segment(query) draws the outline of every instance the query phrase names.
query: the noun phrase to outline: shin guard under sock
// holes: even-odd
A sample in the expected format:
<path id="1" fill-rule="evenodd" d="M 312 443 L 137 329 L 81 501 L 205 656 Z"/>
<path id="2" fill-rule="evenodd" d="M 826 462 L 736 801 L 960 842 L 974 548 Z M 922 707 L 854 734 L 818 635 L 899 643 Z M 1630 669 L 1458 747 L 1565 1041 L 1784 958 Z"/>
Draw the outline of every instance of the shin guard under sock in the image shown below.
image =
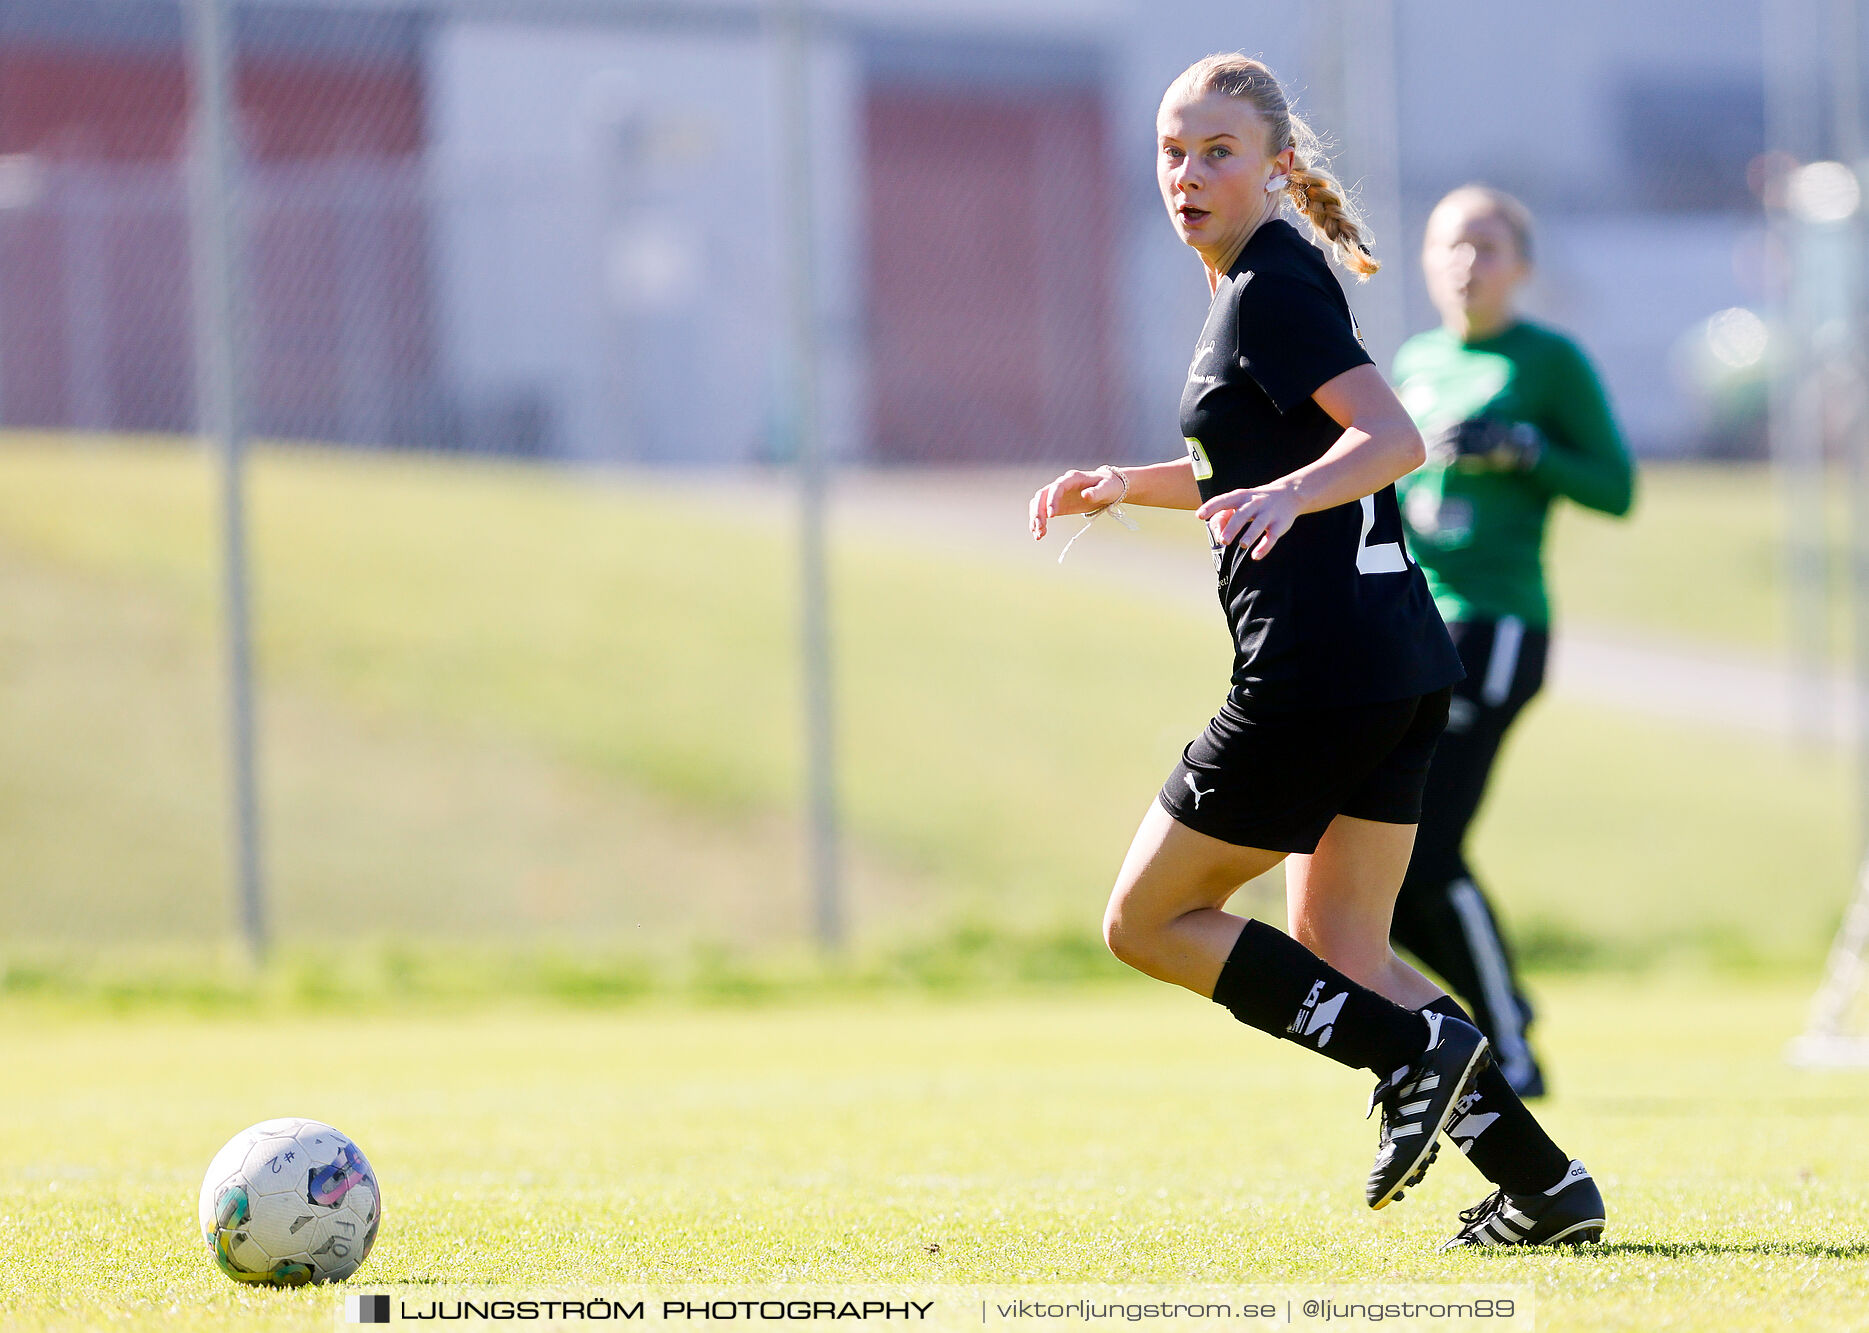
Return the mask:
<path id="1" fill-rule="evenodd" d="M 1320 1052 L 1346 1065 L 1385 1075 L 1416 1060 L 1423 1052 L 1429 1035 L 1424 1017 L 1350 980 L 1282 931 L 1257 920 L 1248 920 L 1220 973 L 1212 998 L 1245 1024 Z"/>
<path id="2" fill-rule="evenodd" d="M 1511 1087 L 1496 1064 L 1489 1064 L 1478 1080 L 1475 1091 L 1457 1112 L 1445 1131 L 1485 1177 L 1511 1194 L 1526 1195 L 1540 1193 L 1565 1176 L 1571 1160 L 1552 1140 Z M 1451 997 L 1443 996 L 1422 1009 L 1471 1022 L 1470 1016 Z"/>

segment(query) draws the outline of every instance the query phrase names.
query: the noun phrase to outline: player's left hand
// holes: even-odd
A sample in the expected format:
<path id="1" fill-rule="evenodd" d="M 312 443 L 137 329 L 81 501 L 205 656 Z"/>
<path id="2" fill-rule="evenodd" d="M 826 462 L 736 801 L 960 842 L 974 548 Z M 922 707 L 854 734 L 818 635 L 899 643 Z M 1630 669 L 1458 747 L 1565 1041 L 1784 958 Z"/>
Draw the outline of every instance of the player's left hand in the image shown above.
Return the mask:
<path id="1" fill-rule="evenodd" d="M 1254 560 L 1263 559 L 1303 512 L 1297 494 L 1287 487 L 1276 485 L 1262 488 L 1244 488 L 1217 495 L 1196 510 L 1196 516 L 1207 522 L 1216 544 L 1224 546 L 1238 540 Z"/>

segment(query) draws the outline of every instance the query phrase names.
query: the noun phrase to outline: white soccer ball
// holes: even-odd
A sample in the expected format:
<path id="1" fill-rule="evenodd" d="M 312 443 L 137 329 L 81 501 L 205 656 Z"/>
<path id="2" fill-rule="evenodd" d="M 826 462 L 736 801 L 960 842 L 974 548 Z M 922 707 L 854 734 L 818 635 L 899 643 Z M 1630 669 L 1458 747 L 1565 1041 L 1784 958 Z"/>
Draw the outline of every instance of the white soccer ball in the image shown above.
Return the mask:
<path id="1" fill-rule="evenodd" d="M 264 1121 L 235 1136 L 214 1158 L 204 1178 L 197 1211 L 201 1232 L 219 1267 L 235 1281 L 287 1286 L 343 1280 L 356 1271 L 374 1244 L 381 1218 L 381 1197 L 377 1177 L 357 1145 L 331 1126 L 313 1120 L 287 1118 Z"/>

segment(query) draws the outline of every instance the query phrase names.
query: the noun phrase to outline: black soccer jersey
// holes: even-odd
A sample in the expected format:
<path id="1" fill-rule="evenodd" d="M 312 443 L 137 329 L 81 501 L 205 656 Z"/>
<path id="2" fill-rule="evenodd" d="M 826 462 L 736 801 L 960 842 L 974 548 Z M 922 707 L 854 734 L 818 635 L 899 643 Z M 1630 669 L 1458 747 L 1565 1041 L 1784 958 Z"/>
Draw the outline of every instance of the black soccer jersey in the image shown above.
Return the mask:
<path id="1" fill-rule="evenodd" d="M 1231 696 L 1249 710 L 1281 710 L 1371 703 L 1429 693 L 1460 680 L 1463 670 L 1421 573 L 1407 554 L 1395 491 L 1391 485 L 1359 502 L 1301 516 L 1264 560 L 1254 561 L 1237 541 L 1214 554 L 1235 651 Z M 1341 437 L 1342 429 L 1310 396 L 1343 371 L 1370 362 L 1341 289 L 1322 254 L 1285 221 L 1275 218 L 1257 229 L 1215 291 L 1181 401 L 1181 426 L 1203 498 L 1271 482 L 1318 459 Z"/>

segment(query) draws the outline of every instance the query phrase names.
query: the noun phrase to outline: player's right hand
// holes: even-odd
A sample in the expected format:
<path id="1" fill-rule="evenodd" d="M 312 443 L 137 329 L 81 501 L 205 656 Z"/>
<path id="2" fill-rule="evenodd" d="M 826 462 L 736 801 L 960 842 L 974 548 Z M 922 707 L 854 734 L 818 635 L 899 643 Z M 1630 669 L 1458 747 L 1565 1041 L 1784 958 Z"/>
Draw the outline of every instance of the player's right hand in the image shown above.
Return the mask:
<path id="1" fill-rule="evenodd" d="M 1089 513 L 1106 507 L 1122 497 L 1124 490 L 1122 479 L 1111 473 L 1074 470 L 1064 474 L 1035 493 L 1029 505 L 1029 529 L 1035 541 L 1046 536 L 1050 519 L 1056 516 Z"/>

